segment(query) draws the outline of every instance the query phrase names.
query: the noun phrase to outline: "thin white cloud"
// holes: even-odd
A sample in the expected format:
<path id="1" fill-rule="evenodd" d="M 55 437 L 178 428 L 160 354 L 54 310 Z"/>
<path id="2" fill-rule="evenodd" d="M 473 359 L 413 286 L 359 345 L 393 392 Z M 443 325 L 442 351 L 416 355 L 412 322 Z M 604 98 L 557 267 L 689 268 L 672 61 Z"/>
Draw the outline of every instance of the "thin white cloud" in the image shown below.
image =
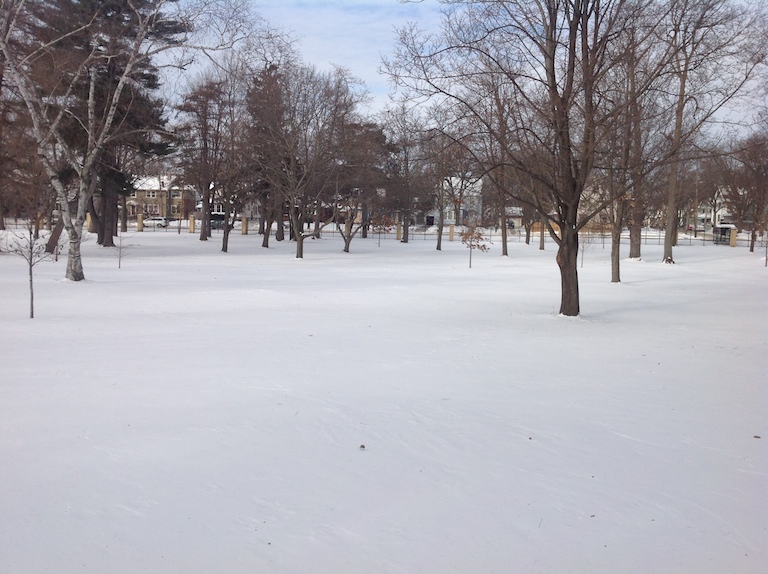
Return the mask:
<path id="1" fill-rule="evenodd" d="M 388 90 L 387 80 L 377 73 L 382 56 L 391 52 L 395 44 L 396 29 L 410 22 L 417 22 L 426 29 L 436 29 L 440 20 L 440 3 L 436 0 L 404 3 L 397 0 L 324 1 L 294 0 L 264 0 L 256 3 L 256 11 L 275 26 L 293 31 L 299 39 L 301 53 L 304 60 L 323 68 L 333 65 L 342 66 L 350 70 L 353 75 L 364 81 L 375 100 L 374 107 L 378 107 L 385 101 Z"/>

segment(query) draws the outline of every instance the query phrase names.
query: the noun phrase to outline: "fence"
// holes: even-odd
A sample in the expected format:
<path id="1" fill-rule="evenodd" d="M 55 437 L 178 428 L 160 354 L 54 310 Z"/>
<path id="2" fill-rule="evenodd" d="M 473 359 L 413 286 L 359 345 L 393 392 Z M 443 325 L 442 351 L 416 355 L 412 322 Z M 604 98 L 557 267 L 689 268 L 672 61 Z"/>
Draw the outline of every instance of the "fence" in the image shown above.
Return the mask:
<path id="1" fill-rule="evenodd" d="M 677 245 L 715 244 L 712 232 L 702 232 L 695 235 L 680 232 L 678 236 Z M 409 241 L 437 241 L 437 230 L 433 227 L 416 226 L 409 229 Z M 604 232 L 580 232 L 580 242 L 592 245 L 610 246 L 611 234 Z M 664 245 L 664 230 L 644 229 L 641 234 L 641 245 Z M 28 223 L 26 219 L 5 218 L 5 229 L 27 229 Z M 484 238 L 491 243 L 501 243 L 502 237 L 500 229 L 482 229 Z M 369 230 L 368 237 L 378 240 L 397 240 L 397 234 L 393 231 L 381 232 Z M 145 227 L 143 232 L 179 232 L 179 221 L 173 221 L 167 228 Z M 507 241 L 521 243 L 525 241 L 525 232 L 521 229 L 508 230 Z M 334 226 L 329 225 L 320 232 L 323 237 L 340 237 L 340 231 Z M 741 233 L 736 240 L 736 247 L 749 247 L 751 239 L 747 233 Z M 765 248 L 768 237 L 765 233 L 760 233 L 754 246 Z M 538 231 L 531 234 L 530 242 L 538 244 L 541 236 Z M 449 241 L 449 229 L 445 227 L 442 236 L 443 241 Z M 622 243 L 629 243 L 629 233 L 625 231 L 622 235 Z M 188 232 L 187 221 L 181 221 L 181 230 Z M 250 234 L 257 234 L 257 225 L 250 225 Z M 454 241 L 460 241 L 459 229 L 455 229 Z M 553 239 L 545 232 L 545 243 L 552 243 Z M 129 229 L 135 230 L 137 224 L 129 221 Z M 221 229 L 213 229 L 212 234 L 222 233 Z M 233 232 L 240 233 L 239 225 Z M 728 245 L 727 241 L 719 245 Z M 360 237 L 359 231 L 356 238 Z"/>
<path id="2" fill-rule="evenodd" d="M 699 233 L 697 237 L 684 233 L 679 233 L 676 245 L 715 244 L 712 233 Z M 600 244 L 606 246 L 611 246 L 611 234 L 596 232 L 580 232 L 580 241 L 594 245 Z M 641 234 L 641 244 L 646 245 L 664 245 L 664 230 L 646 229 Z M 437 231 L 433 228 L 416 227 L 409 230 L 409 240 L 437 240 Z M 485 239 L 493 243 L 501 242 L 502 238 L 501 230 L 483 229 L 483 235 Z M 516 229 L 508 232 L 507 237 L 508 243 L 516 242 L 521 243 L 525 241 L 525 231 Z M 384 240 L 396 240 L 398 235 L 394 232 L 386 232 L 380 233 L 370 230 L 367 237 Z M 749 247 L 751 238 L 746 234 L 741 234 L 736 241 L 736 245 L 742 247 Z M 326 236 L 340 236 L 339 231 L 334 227 L 329 226 L 322 230 L 321 235 Z M 766 234 L 761 234 L 754 245 L 766 247 Z M 537 232 L 531 234 L 529 242 L 538 244 L 541 235 Z M 449 232 L 447 228 L 442 233 L 442 241 L 449 241 Z M 629 232 L 623 232 L 622 237 L 622 243 L 629 243 Z M 549 234 L 545 232 L 545 243 L 554 242 Z M 459 231 L 456 229 L 454 240 L 460 241 Z M 727 240 L 724 245 L 728 245 Z"/>

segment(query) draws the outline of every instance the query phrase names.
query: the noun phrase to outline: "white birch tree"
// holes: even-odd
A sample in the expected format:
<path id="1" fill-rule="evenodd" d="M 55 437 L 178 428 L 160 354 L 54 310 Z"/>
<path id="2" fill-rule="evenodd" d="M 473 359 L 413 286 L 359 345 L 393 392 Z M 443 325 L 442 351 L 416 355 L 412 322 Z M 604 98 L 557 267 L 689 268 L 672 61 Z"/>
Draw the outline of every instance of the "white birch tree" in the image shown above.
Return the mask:
<path id="1" fill-rule="evenodd" d="M 80 249 L 87 206 L 97 184 L 96 168 L 101 155 L 119 127 L 119 108 L 142 65 L 170 51 L 182 51 L 187 48 L 222 48 L 237 40 L 243 31 L 239 7 L 224 0 L 197 0 L 181 3 L 170 0 L 137 0 L 113 3 L 79 3 L 77 8 L 67 1 L 0 0 L 0 48 L 6 67 L 6 80 L 15 87 L 28 112 L 39 159 L 57 195 L 68 240 L 67 279 L 79 281 L 85 278 Z M 99 68 L 107 65 L 118 58 L 122 67 L 113 85 L 97 102 Z M 56 161 L 60 156 L 74 173 L 76 182 L 69 191 Z M 72 143 L 71 125 L 78 131 L 77 144 Z M 205 41 L 194 32 L 201 29 L 210 41 Z"/>

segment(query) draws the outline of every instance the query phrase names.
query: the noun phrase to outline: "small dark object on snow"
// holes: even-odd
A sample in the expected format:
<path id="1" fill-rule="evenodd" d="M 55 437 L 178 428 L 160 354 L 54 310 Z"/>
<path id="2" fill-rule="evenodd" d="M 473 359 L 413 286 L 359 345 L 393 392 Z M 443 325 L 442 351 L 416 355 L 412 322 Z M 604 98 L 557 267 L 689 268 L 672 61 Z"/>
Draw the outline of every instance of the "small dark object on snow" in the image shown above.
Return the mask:
<path id="1" fill-rule="evenodd" d="M 758 435 L 754 435 L 755 440 L 756 439 L 760 439 L 762 437 Z"/>
<path id="2" fill-rule="evenodd" d="M 359 450 L 365 450 L 365 448 L 366 448 L 364 444 L 361 444 L 359 448 L 361 449 Z"/>

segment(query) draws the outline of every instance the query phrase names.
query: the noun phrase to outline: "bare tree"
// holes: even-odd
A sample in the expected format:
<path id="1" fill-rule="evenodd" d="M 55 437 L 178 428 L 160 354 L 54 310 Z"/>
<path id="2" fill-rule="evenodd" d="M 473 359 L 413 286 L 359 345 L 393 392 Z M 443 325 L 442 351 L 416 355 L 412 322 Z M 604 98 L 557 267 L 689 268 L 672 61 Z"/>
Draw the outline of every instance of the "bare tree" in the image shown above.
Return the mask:
<path id="1" fill-rule="evenodd" d="M 489 247 L 486 243 L 478 224 L 478 219 L 473 217 L 474 218 L 469 218 L 460 234 L 461 241 L 469 250 L 469 268 L 472 269 L 472 252 L 476 249 L 482 252 L 488 251 Z"/>
<path id="2" fill-rule="evenodd" d="M 482 219 L 482 213 L 469 213 L 467 208 L 480 194 L 482 167 L 469 147 L 467 142 L 458 142 L 459 138 L 466 137 L 463 132 L 460 136 L 456 127 L 450 136 L 447 132 L 449 121 L 437 106 L 430 111 L 433 123 L 444 126 L 442 129 L 430 129 L 424 135 L 422 146 L 425 161 L 427 166 L 425 170 L 425 186 L 434 185 L 434 206 L 437 213 L 436 225 L 438 229 L 436 250 L 441 250 L 443 233 L 446 217 L 454 224 L 463 225 L 467 218 Z"/>
<path id="3" fill-rule="evenodd" d="M 34 267 L 41 262 L 52 259 L 53 255 L 46 250 L 46 240 L 37 234 L 34 218 L 28 218 L 26 221 L 26 229 L 22 232 L 4 231 L 5 242 L 4 251 L 14 254 L 23 258 L 27 264 L 29 293 L 30 299 L 29 314 L 29 318 L 33 319 L 35 314 L 34 299 Z"/>
<path id="4" fill-rule="evenodd" d="M 224 213 L 222 251 L 227 253 L 230 233 L 237 217 L 253 193 L 255 186 L 246 135 L 246 112 L 245 105 L 246 87 L 244 83 L 232 80 L 243 77 L 242 73 L 245 69 L 235 64 L 234 71 L 226 85 L 226 130 L 224 140 L 225 151 L 221 181 L 218 187 L 218 198 L 222 204 Z"/>
<path id="5" fill-rule="evenodd" d="M 269 189 L 279 194 L 287 205 L 293 237 L 296 242 L 296 258 L 303 258 L 304 239 L 312 236 L 317 237 L 320 227 L 332 223 L 335 218 L 333 196 L 337 174 L 340 168 L 343 155 L 343 134 L 345 126 L 357 121 L 356 108 L 364 96 L 356 90 L 354 81 L 345 70 L 338 68 L 330 72 L 321 72 L 313 67 L 296 62 L 288 62 L 281 68 L 276 65 L 268 65 L 256 77 L 248 97 L 248 107 L 251 118 L 250 140 L 253 148 L 253 161 L 262 179 Z M 313 215 L 317 221 L 316 228 L 305 232 L 305 224 Z"/>
<path id="6" fill-rule="evenodd" d="M 371 223 L 371 217 L 379 207 L 379 192 L 386 184 L 385 171 L 389 148 L 387 140 L 381 127 L 374 123 L 350 123 L 343 129 L 341 154 L 335 182 L 335 198 L 339 229 L 345 243 L 344 252 L 349 252 L 352 239 L 361 231 L 365 233 Z"/>
<path id="7" fill-rule="evenodd" d="M 744 148 L 738 156 L 740 161 L 744 167 L 746 192 L 751 198 L 752 222 L 750 236 L 750 251 L 754 251 L 758 230 L 763 233 L 763 239 L 768 247 L 768 188 L 765 183 L 768 179 L 768 133 L 756 133 L 746 139 Z"/>
<path id="8" fill-rule="evenodd" d="M 607 131 L 598 148 L 600 158 L 596 167 L 594 194 L 599 200 L 608 200 L 606 212 L 611 234 L 611 282 L 620 282 L 621 239 L 624 226 L 630 227 L 630 257 L 640 258 L 640 234 L 644 212 L 644 198 L 649 173 L 658 167 L 653 155 L 658 152 L 652 143 L 652 137 L 658 130 L 657 110 L 653 101 L 655 91 L 669 61 L 670 49 L 656 41 L 659 16 L 664 14 L 663 9 L 650 9 L 646 11 L 628 12 L 624 27 L 619 33 L 611 54 L 614 65 L 606 73 L 600 89 L 604 98 L 615 103 L 617 111 L 615 129 Z"/>
<path id="9" fill-rule="evenodd" d="M 439 130 L 432 130 L 426 138 L 426 153 L 429 159 L 431 172 L 433 171 L 437 180 L 440 181 L 450 172 L 448 156 L 448 151 L 454 141 Z M 445 216 L 449 205 L 447 195 L 444 191 L 442 184 L 437 184 L 434 196 L 434 206 L 437 213 L 437 218 L 435 222 L 437 229 L 436 250 L 442 251 L 442 240 L 445 224 Z"/>
<path id="10" fill-rule="evenodd" d="M 184 182 L 194 187 L 201 200 L 202 205 L 199 237 L 200 241 L 207 241 L 211 236 L 211 211 L 216 185 L 220 182 L 225 150 L 226 113 L 225 90 L 223 83 L 208 75 L 192 88 L 178 107 L 183 119 L 178 131 L 182 144 L 181 168 Z"/>
<path id="11" fill-rule="evenodd" d="M 611 64 L 611 49 L 630 9 L 639 9 L 645 2 L 585 0 L 558 2 L 554 0 L 456 1 L 457 9 L 447 16 L 442 37 L 427 37 L 413 26 L 401 30 L 396 54 L 383 66 L 400 87 L 413 96 L 447 98 L 471 117 L 503 147 L 503 163 L 536 183 L 520 200 L 533 204 L 544 218 L 550 234 L 558 245 L 557 261 L 561 276 L 561 314 L 572 316 L 580 312 L 577 265 L 578 232 L 595 214 L 580 212 L 580 202 L 590 182 L 597 155 L 598 141 L 616 126 L 616 107 L 601 95 L 600 87 Z M 503 111 L 504 129 L 488 120 L 488 101 L 499 96 Z"/>
<path id="12" fill-rule="evenodd" d="M 395 218 L 402 226 L 401 242 L 408 244 L 411 226 L 415 223 L 418 212 L 427 205 L 432 206 L 432 199 L 438 184 L 434 173 L 430 173 L 428 158 L 429 154 L 425 148 L 428 134 L 425 124 L 425 118 L 418 110 L 410 108 L 405 102 L 399 102 L 382 111 L 379 120 L 384 129 L 391 147 L 387 176 L 385 204 L 395 214 Z"/>
<path id="13" fill-rule="evenodd" d="M 668 91 L 670 96 L 669 107 L 672 117 L 668 151 L 669 174 L 666 195 L 665 235 L 663 261 L 674 264 L 673 251 L 679 224 L 679 215 L 677 198 L 681 166 L 694 138 L 715 119 L 717 113 L 744 91 L 764 60 L 766 43 L 763 8 L 740 2 L 725 0 L 672 0 L 660 40 L 669 44 L 672 53 Z"/>
<path id="14" fill-rule="evenodd" d="M 764 231 L 768 220 L 768 189 L 765 184 L 768 179 L 768 134 L 756 132 L 732 144 L 730 153 L 719 157 L 717 161 L 718 170 L 722 178 L 720 182 L 724 200 L 734 218 L 737 228 L 742 231 L 748 223 L 750 234 L 750 252 L 754 251 L 758 230 Z"/>

